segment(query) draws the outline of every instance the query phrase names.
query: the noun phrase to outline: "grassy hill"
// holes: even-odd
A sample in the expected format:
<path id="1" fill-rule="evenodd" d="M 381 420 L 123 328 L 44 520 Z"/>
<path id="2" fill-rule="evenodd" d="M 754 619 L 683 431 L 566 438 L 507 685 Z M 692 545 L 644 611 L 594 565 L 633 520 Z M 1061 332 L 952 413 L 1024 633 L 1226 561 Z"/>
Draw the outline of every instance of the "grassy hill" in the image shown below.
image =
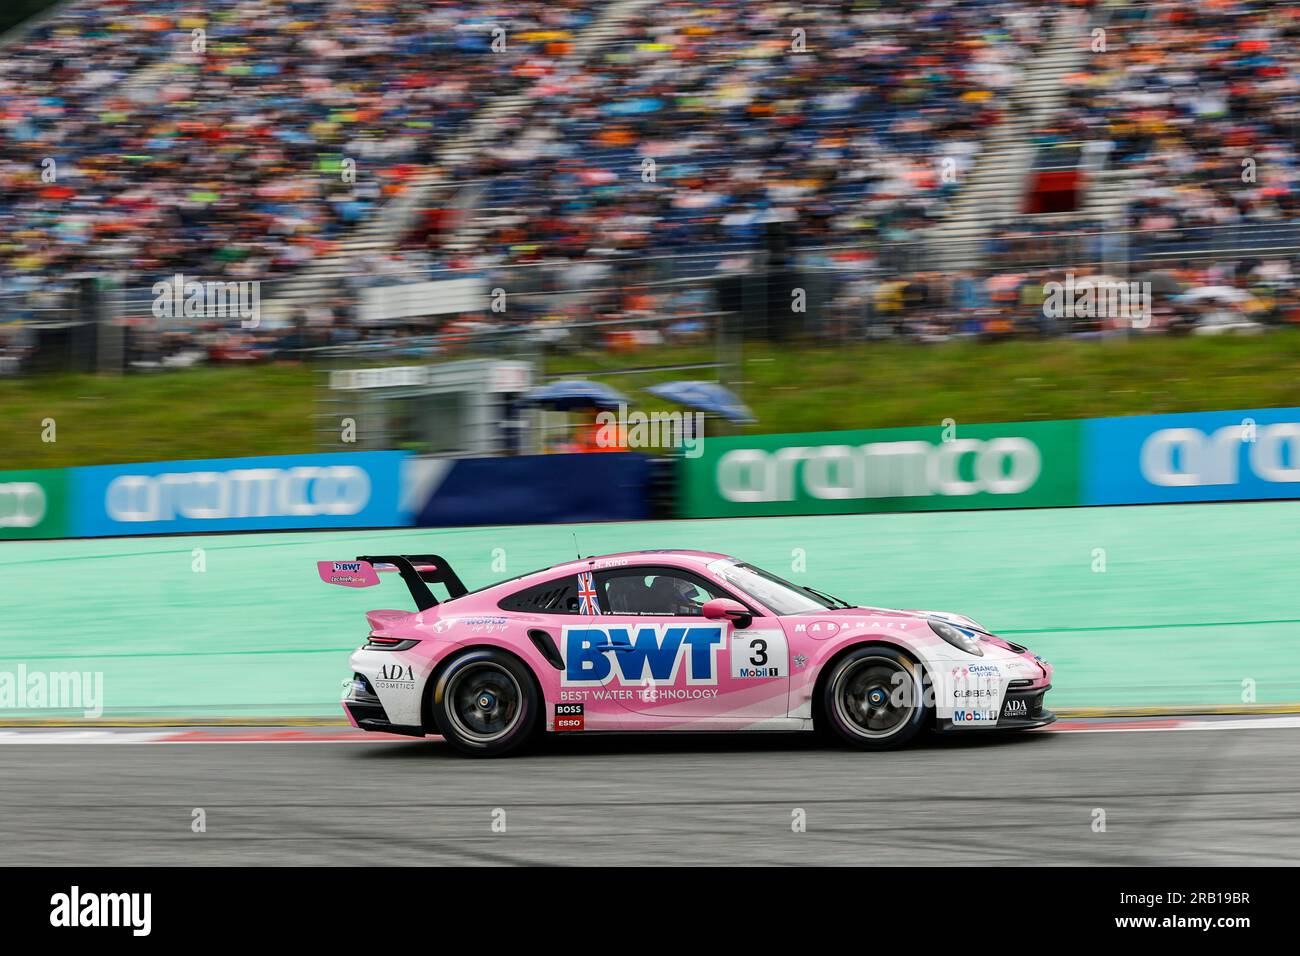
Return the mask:
<path id="1" fill-rule="evenodd" d="M 760 420 L 747 430 L 769 432 L 933 424 L 950 417 L 960 423 L 1128 415 L 1233 408 L 1300 406 L 1300 330 L 1287 330 L 1253 338 L 1148 338 L 1129 342 L 1021 341 L 984 344 L 965 342 L 928 346 L 900 343 L 858 343 L 834 347 L 749 345 L 744 354 L 742 394 Z M 310 452 L 317 372 L 305 366 L 284 365 L 257 368 L 210 368 L 123 377 L 66 375 L 0 380 L 0 470 L 134 461 Z M 659 348 L 616 357 L 601 352 L 549 358 L 546 373 L 593 374 L 627 365 L 686 364 L 713 360 L 712 350 Z M 646 409 L 666 407 L 637 390 L 654 382 L 699 374 L 678 371 L 608 379 Z M 55 419 L 57 442 L 42 442 L 42 420 Z"/>

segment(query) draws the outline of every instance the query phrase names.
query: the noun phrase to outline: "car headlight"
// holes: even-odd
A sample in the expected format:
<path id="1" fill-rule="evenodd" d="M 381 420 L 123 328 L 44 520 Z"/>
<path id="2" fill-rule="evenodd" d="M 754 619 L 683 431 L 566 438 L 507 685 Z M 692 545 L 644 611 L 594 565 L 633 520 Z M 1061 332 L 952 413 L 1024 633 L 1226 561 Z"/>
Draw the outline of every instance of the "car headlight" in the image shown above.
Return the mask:
<path id="1" fill-rule="evenodd" d="M 928 623 L 934 633 L 948 643 L 957 648 L 972 655 L 982 657 L 983 651 L 973 633 L 941 620 L 930 618 Z"/>

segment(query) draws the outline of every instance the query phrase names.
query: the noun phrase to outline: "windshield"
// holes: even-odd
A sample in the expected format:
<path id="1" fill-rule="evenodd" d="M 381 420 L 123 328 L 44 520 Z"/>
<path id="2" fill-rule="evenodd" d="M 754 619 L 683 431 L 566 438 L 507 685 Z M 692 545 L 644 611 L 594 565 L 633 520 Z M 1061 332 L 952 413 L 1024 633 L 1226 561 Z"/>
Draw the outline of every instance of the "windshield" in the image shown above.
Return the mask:
<path id="1" fill-rule="evenodd" d="M 720 559 L 708 565 L 708 569 L 747 594 L 752 596 L 778 615 L 813 613 L 838 606 L 837 605 L 755 566 Z"/>

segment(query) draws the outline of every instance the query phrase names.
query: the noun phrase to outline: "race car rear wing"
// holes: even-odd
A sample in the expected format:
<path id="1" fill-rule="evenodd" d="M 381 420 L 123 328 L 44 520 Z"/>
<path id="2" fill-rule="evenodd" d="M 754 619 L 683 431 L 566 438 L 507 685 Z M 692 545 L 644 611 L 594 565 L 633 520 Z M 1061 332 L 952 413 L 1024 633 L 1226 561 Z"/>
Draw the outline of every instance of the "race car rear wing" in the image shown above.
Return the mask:
<path id="1" fill-rule="evenodd" d="M 450 599 L 466 594 L 468 590 L 446 560 L 439 555 L 422 555 L 358 556 L 354 561 L 325 561 L 317 562 L 319 576 L 327 583 L 352 587 L 369 587 L 379 584 L 378 573 L 395 571 L 400 574 L 419 610 L 427 610 L 439 603 L 427 584 L 440 582 L 446 589 Z"/>

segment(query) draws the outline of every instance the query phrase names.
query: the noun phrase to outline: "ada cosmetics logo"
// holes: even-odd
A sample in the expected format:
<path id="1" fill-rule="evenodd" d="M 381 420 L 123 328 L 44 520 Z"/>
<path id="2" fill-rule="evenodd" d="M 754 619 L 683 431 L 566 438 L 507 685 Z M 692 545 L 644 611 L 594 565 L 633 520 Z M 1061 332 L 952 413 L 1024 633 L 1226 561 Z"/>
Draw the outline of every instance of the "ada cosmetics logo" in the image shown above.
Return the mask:
<path id="1" fill-rule="evenodd" d="M 1011 718 L 1023 718 L 1028 717 L 1028 710 L 1027 701 L 1022 698 L 1009 698 L 1005 703 L 1003 709 L 1003 716 Z"/>
<path id="2" fill-rule="evenodd" d="M 415 686 L 415 680 L 411 665 L 404 665 L 396 663 L 382 665 L 376 683 L 377 688 L 400 690 L 413 690 Z"/>
<path id="3" fill-rule="evenodd" d="M 77 885 L 73 885 L 68 893 L 56 893 L 50 899 L 51 906 L 50 925 L 54 927 L 130 927 L 134 936 L 148 936 L 151 931 L 151 893 L 82 893 Z"/>

